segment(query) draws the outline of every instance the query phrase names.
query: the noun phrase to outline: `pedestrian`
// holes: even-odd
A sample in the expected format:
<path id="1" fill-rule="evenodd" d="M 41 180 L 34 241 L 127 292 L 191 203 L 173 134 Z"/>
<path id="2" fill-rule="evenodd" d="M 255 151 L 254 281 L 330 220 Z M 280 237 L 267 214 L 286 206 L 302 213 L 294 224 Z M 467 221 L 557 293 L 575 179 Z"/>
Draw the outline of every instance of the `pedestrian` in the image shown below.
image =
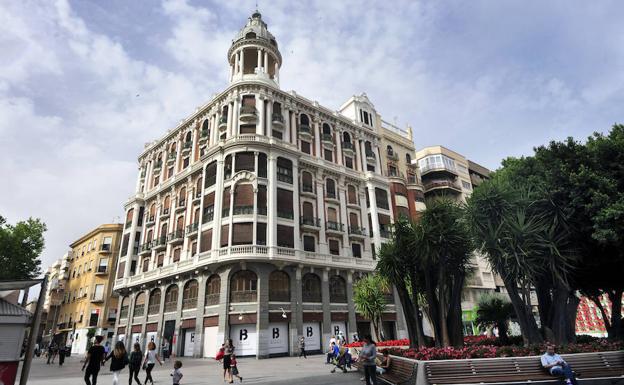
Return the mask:
<path id="1" fill-rule="evenodd" d="M 97 379 L 100 368 L 105 357 L 104 347 L 100 345 L 103 339 L 103 336 L 99 335 L 95 337 L 95 343 L 89 349 L 87 353 L 85 361 L 81 369 L 85 372 L 84 378 L 86 385 L 97 385 Z"/>
<path id="2" fill-rule="evenodd" d="M 302 335 L 299 340 L 299 346 L 300 352 L 299 357 L 300 359 L 302 355 L 306 360 L 307 358 L 305 348 L 305 339 Z"/>
<path id="3" fill-rule="evenodd" d="M 331 363 L 338 357 L 339 353 L 339 349 L 335 342 L 331 342 L 330 344 L 330 348 L 327 353 L 326 358 L 326 364 L 330 364 Z"/>
<path id="4" fill-rule="evenodd" d="M 154 382 L 151 373 L 157 361 L 162 367 L 162 362 L 156 351 L 156 347 L 155 343 L 150 341 L 148 344 L 147 350 L 145 354 L 145 358 L 143 364 L 144 370 L 145 368 L 146 374 L 145 385 L 147 384 L 148 380 L 153 384 Z"/>
<path id="5" fill-rule="evenodd" d="M 121 371 L 129 362 L 126 350 L 123 341 L 118 341 L 115 345 L 113 351 L 108 354 L 105 361 L 111 360 L 110 370 L 113 372 L 113 385 L 119 385 L 119 375 Z"/>
<path id="6" fill-rule="evenodd" d="M 65 346 L 61 345 L 58 350 L 59 366 L 62 366 L 64 363 L 66 357 L 67 351 Z"/>
<path id="7" fill-rule="evenodd" d="M 348 349 L 344 347 L 340 347 L 342 348 L 339 348 L 339 354 L 335 362 L 335 366 L 330 372 L 335 374 L 336 368 L 340 369 L 345 373 L 347 372 L 346 368 L 347 362 L 347 355 Z"/>
<path id="8" fill-rule="evenodd" d="M 240 377 L 239 371 L 237 365 L 237 361 L 236 356 L 237 355 L 233 354 L 231 356 L 231 366 L 232 376 L 235 377 L 233 376 L 237 377 L 242 383 L 243 379 L 241 375 Z M 233 382 L 233 378 L 232 378 L 232 381 L 229 382 Z"/>
<path id="9" fill-rule="evenodd" d="M 141 367 L 141 363 L 143 356 L 139 343 L 134 343 L 133 350 L 130 355 L 129 362 L 129 385 L 133 385 L 132 384 L 133 377 L 137 384 L 142 385 L 138 377 Z"/>
<path id="10" fill-rule="evenodd" d="M 180 369 L 182 366 L 182 362 L 180 361 L 175 361 L 174 366 L 174 370 L 171 374 L 173 383 L 173 385 L 179 385 L 183 375 Z"/>
<path id="11" fill-rule="evenodd" d="M 367 335 L 363 340 L 364 344 L 359 356 L 363 363 L 366 385 L 377 385 L 376 376 L 376 347 L 375 343 L 370 335 Z"/>
<path id="12" fill-rule="evenodd" d="M 565 381 L 567 385 L 578 385 L 575 375 L 570 366 L 560 355 L 555 353 L 555 346 L 552 344 L 546 344 L 546 351 L 541 357 L 541 363 L 543 367 L 548 370 L 551 375 L 556 376 L 561 376 L 565 377 Z"/>
<path id="13" fill-rule="evenodd" d="M 391 363 L 391 359 L 389 355 L 389 351 L 387 349 L 382 351 L 382 358 L 380 363 L 376 368 L 376 372 L 379 374 L 384 374 L 389 370 Z"/>
<path id="14" fill-rule="evenodd" d="M 162 346 L 163 360 L 165 360 L 170 357 L 169 356 L 170 345 L 167 338 L 164 338 L 163 341 Z"/>
<path id="15" fill-rule="evenodd" d="M 231 358 L 234 353 L 235 347 L 234 347 L 231 339 L 227 339 L 224 346 L 223 363 L 223 368 L 224 372 L 223 373 L 224 381 L 231 383 L 233 383 L 231 368 Z"/>

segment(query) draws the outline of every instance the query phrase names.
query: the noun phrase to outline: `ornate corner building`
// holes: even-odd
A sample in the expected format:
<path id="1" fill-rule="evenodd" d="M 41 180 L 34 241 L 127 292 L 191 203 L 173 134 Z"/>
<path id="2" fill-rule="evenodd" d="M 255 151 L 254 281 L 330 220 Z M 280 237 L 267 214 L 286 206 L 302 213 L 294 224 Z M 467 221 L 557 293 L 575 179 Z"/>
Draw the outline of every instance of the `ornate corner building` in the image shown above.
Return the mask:
<path id="1" fill-rule="evenodd" d="M 233 338 L 239 355 L 265 357 L 298 352 L 298 336 L 305 336 L 307 350 L 322 350 L 331 335 L 342 333 L 348 338 L 370 332 L 370 322 L 356 313 L 352 299 L 352 286 L 361 275 L 375 270 L 375 249 L 390 236 L 391 225 L 399 213 L 415 218 L 424 207 L 424 194 L 414 155 L 411 128 L 404 130 L 383 121 L 365 94 L 351 98 L 335 112 L 293 92 L 283 92 L 278 85 L 282 58 L 276 40 L 257 11 L 235 38 L 227 54 L 230 71 L 228 87 L 161 138 L 148 145 L 140 156 L 136 193 L 125 205 L 126 216 L 114 289 L 120 295 L 115 338 L 141 342 L 167 340 L 179 356 L 213 357 L 225 337 Z M 392 293 L 388 293 L 389 304 L 383 318 L 384 335 L 389 338 L 406 337 L 403 317 Z"/>

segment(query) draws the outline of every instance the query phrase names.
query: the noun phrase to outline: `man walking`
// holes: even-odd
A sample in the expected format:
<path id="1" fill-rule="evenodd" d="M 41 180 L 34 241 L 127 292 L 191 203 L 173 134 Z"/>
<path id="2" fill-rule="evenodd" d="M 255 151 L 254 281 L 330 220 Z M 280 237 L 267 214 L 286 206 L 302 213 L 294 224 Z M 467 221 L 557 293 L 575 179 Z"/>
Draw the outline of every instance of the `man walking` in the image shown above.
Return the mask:
<path id="1" fill-rule="evenodd" d="M 555 353 L 555 346 L 552 344 L 546 344 L 546 352 L 541 358 L 541 363 L 544 368 L 548 370 L 551 375 L 556 376 L 564 376 L 567 385 L 578 385 L 577 381 L 571 368 L 563 358 L 559 355 Z"/>
<path id="2" fill-rule="evenodd" d="M 98 374 L 105 357 L 105 352 L 104 347 L 100 345 L 104 337 L 100 335 L 95 337 L 95 344 L 89 348 L 87 354 L 86 359 L 83 365 L 82 370 L 86 372 L 84 378 L 86 385 L 97 385 L 97 380 Z"/>

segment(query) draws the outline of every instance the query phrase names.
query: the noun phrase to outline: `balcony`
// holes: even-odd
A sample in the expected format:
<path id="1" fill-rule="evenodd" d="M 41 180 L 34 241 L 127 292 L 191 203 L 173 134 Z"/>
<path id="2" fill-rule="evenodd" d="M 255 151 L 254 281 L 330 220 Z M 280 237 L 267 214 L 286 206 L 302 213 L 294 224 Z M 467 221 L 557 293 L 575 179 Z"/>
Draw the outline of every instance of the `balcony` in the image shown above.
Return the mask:
<path id="1" fill-rule="evenodd" d="M 146 222 L 146 226 L 150 226 L 154 225 L 155 221 L 155 217 L 154 215 L 150 215 L 147 219 Z"/>
<path id="2" fill-rule="evenodd" d="M 164 208 L 161 210 L 160 219 L 163 220 L 169 218 L 170 212 L 170 208 Z"/>
<path id="3" fill-rule="evenodd" d="M 124 319 L 128 318 L 128 316 L 129 306 L 122 306 L 120 310 L 120 314 L 119 317 L 120 319 Z"/>
<path id="4" fill-rule="evenodd" d="M 223 210 L 221 214 L 222 218 L 229 217 L 230 213 L 229 207 L 221 209 Z"/>
<path id="5" fill-rule="evenodd" d="M 169 233 L 167 238 L 169 243 L 175 244 L 180 243 L 183 241 L 184 237 L 184 230 L 176 230 L 176 231 Z"/>
<path id="6" fill-rule="evenodd" d="M 227 116 L 224 115 L 219 118 L 218 125 L 219 130 L 223 132 L 224 131 L 227 129 L 227 120 L 228 122 Z"/>
<path id="7" fill-rule="evenodd" d="M 232 304 L 233 303 L 256 302 L 257 300 L 257 291 L 255 290 L 248 290 L 246 291 L 232 291 L 230 300 Z"/>
<path id="8" fill-rule="evenodd" d="M 176 152 L 173 152 L 169 154 L 167 158 L 167 162 L 168 166 L 172 166 L 175 163 L 177 155 Z"/>
<path id="9" fill-rule="evenodd" d="M 326 193 L 325 197 L 326 201 L 327 199 L 334 200 L 338 200 L 337 195 L 335 190 L 327 190 Z"/>
<path id="10" fill-rule="evenodd" d="M 209 131 L 207 130 L 202 130 L 200 134 L 199 143 L 200 145 L 204 145 L 208 140 L 209 136 Z"/>
<path id="11" fill-rule="evenodd" d="M 323 133 L 321 139 L 324 145 L 327 147 L 333 148 L 334 143 L 333 138 L 334 137 L 330 134 Z"/>
<path id="12" fill-rule="evenodd" d="M 201 189 L 194 194 L 192 202 L 193 202 L 193 204 L 197 203 L 201 201 L 202 193 Z"/>
<path id="13" fill-rule="evenodd" d="M 191 224 L 186 227 L 186 232 L 189 236 L 194 234 L 197 233 L 199 224 L 200 223 L 196 222 Z"/>
<path id="14" fill-rule="evenodd" d="M 353 156 L 354 154 L 354 149 L 355 151 L 354 145 L 350 142 L 342 142 L 342 145 L 343 153 L 348 156 Z"/>
<path id="15" fill-rule="evenodd" d="M 292 175 L 279 173 L 277 175 L 277 180 L 286 183 L 291 184 L 293 183 L 293 179 Z"/>
<path id="16" fill-rule="evenodd" d="M 381 238 L 385 238 L 388 239 L 392 238 L 392 231 L 389 229 L 384 228 L 380 228 L 380 234 Z"/>
<path id="17" fill-rule="evenodd" d="M 153 241 L 153 243 L 152 248 L 156 251 L 158 251 L 166 249 L 167 243 L 167 238 L 166 236 L 162 236 Z"/>
<path id="18" fill-rule="evenodd" d="M 314 189 L 313 185 L 303 184 L 302 183 L 300 193 L 304 195 L 312 196 L 316 196 L 315 192 L 314 194 Z"/>
<path id="19" fill-rule="evenodd" d="M 153 242 L 152 241 L 148 241 L 148 242 L 142 244 L 140 247 L 139 255 L 149 255 L 151 252 L 153 246 Z"/>
<path id="20" fill-rule="evenodd" d="M 94 295 L 92 295 L 90 302 L 95 303 L 99 303 L 104 302 L 104 294 L 97 295 L 96 296 L 94 292 Z"/>
<path id="21" fill-rule="evenodd" d="M 301 217 L 300 220 L 300 225 L 303 227 L 313 228 L 317 229 L 320 228 L 320 220 L 319 218 L 309 217 Z"/>
<path id="22" fill-rule="evenodd" d="M 258 207 L 257 210 L 258 215 L 266 216 L 267 214 L 267 207 Z"/>
<path id="23" fill-rule="evenodd" d="M 205 297 L 205 306 L 211 306 L 218 305 L 220 302 L 220 295 L 219 293 L 215 293 L 213 294 L 206 294 Z"/>
<path id="24" fill-rule="evenodd" d="M 185 142 L 183 145 L 182 152 L 182 156 L 184 157 L 190 154 L 192 147 L 192 142 L 188 141 L 190 142 Z"/>
<path id="25" fill-rule="evenodd" d="M 156 162 L 154 166 L 153 172 L 155 176 L 160 174 L 160 173 L 162 169 L 162 160 L 161 162 L 160 160 Z"/>
<path id="26" fill-rule="evenodd" d="M 299 137 L 304 140 L 311 140 L 313 136 L 310 126 L 306 124 L 301 124 L 299 127 Z"/>
<path id="27" fill-rule="evenodd" d="M 425 164 L 421 169 L 421 176 L 423 176 L 431 173 L 434 174 L 438 174 L 443 175 L 441 174 L 451 175 L 454 177 L 458 175 L 456 168 L 443 163 L 437 163 L 435 164 Z"/>
<path id="28" fill-rule="evenodd" d="M 112 245 L 110 244 L 101 244 L 100 247 L 99 252 L 103 254 L 111 253 L 112 251 Z"/>
<path id="29" fill-rule="evenodd" d="M 108 273 L 108 269 L 106 265 L 102 265 L 104 266 L 97 266 L 97 268 L 95 271 L 95 275 L 105 275 Z"/>
<path id="30" fill-rule="evenodd" d="M 186 203 L 185 199 L 183 199 L 179 201 L 177 207 L 176 205 L 175 211 L 178 212 L 184 211 L 184 210 L 186 207 L 185 203 Z"/>
<path id="31" fill-rule="evenodd" d="M 340 233 L 344 232 L 343 225 L 343 224 L 336 222 L 331 221 L 327 221 L 326 224 L 326 231 L 329 232 L 335 232 Z"/>
<path id="32" fill-rule="evenodd" d="M 254 207 L 253 205 L 250 205 L 246 206 L 234 206 L 233 211 L 233 215 L 250 215 L 254 213 Z"/>
<path id="33" fill-rule="evenodd" d="M 371 150 L 366 150 L 366 153 L 365 151 L 367 163 L 372 164 L 376 164 L 376 157 L 375 153 Z"/>
<path id="34" fill-rule="evenodd" d="M 398 161 L 399 158 L 397 153 L 393 151 L 387 151 L 387 156 L 388 160 L 394 161 Z"/>
<path id="35" fill-rule="evenodd" d="M 257 119 L 257 111 L 255 106 L 251 106 L 243 105 L 240 109 L 240 115 L 239 117 L 240 121 L 245 122 L 255 122 Z"/>
<path id="36" fill-rule="evenodd" d="M 202 223 L 207 223 L 213 221 L 214 217 L 214 211 L 210 211 L 212 212 L 205 212 L 202 217 Z"/>
<path id="37" fill-rule="evenodd" d="M 362 228 L 358 226 L 350 226 L 348 229 L 349 235 L 355 237 L 363 238 L 367 236 L 366 229 Z"/>
<path id="38" fill-rule="evenodd" d="M 272 116 L 272 124 L 274 128 L 280 129 L 284 127 L 284 119 L 281 113 L 273 113 Z"/>
<path id="39" fill-rule="evenodd" d="M 294 214 L 293 211 L 279 211 L 278 209 L 277 213 L 277 217 L 282 218 L 288 219 L 292 219 L 294 218 Z"/>
<path id="40" fill-rule="evenodd" d="M 461 194 L 462 191 L 460 186 L 455 182 L 451 180 L 447 180 L 441 179 L 443 180 L 437 180 L 427 181 L 424 185 L 424 193 L 442 193 L 446 192 L 458 194 Z"/>

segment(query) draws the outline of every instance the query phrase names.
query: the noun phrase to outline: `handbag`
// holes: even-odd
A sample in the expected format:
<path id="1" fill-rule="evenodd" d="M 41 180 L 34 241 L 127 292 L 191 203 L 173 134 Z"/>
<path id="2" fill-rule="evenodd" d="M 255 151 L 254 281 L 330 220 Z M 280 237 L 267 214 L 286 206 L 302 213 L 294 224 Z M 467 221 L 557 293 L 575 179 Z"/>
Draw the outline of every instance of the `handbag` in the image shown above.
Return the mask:
<path id="1" fill-rule="evenodd" d="M 222 349 L 221 348 L 215 357 L 215 360 L 219 360 L 223 359 L 224 355 L 224 350 Z"/>
<path id="2" fill-rule="evenodd" d="M 147 368 L 147 364 L 145 363 L 143 363 L 142 368 L 144 370 L 148 369 Z"/>
<path id="3" fill-rule="evenodd" d="M 231 368 L 232 370 L 232 374 L 234 375 L 238 375 L 239 373 L 239 372 L 236 366 L 235 366 Z"/>

